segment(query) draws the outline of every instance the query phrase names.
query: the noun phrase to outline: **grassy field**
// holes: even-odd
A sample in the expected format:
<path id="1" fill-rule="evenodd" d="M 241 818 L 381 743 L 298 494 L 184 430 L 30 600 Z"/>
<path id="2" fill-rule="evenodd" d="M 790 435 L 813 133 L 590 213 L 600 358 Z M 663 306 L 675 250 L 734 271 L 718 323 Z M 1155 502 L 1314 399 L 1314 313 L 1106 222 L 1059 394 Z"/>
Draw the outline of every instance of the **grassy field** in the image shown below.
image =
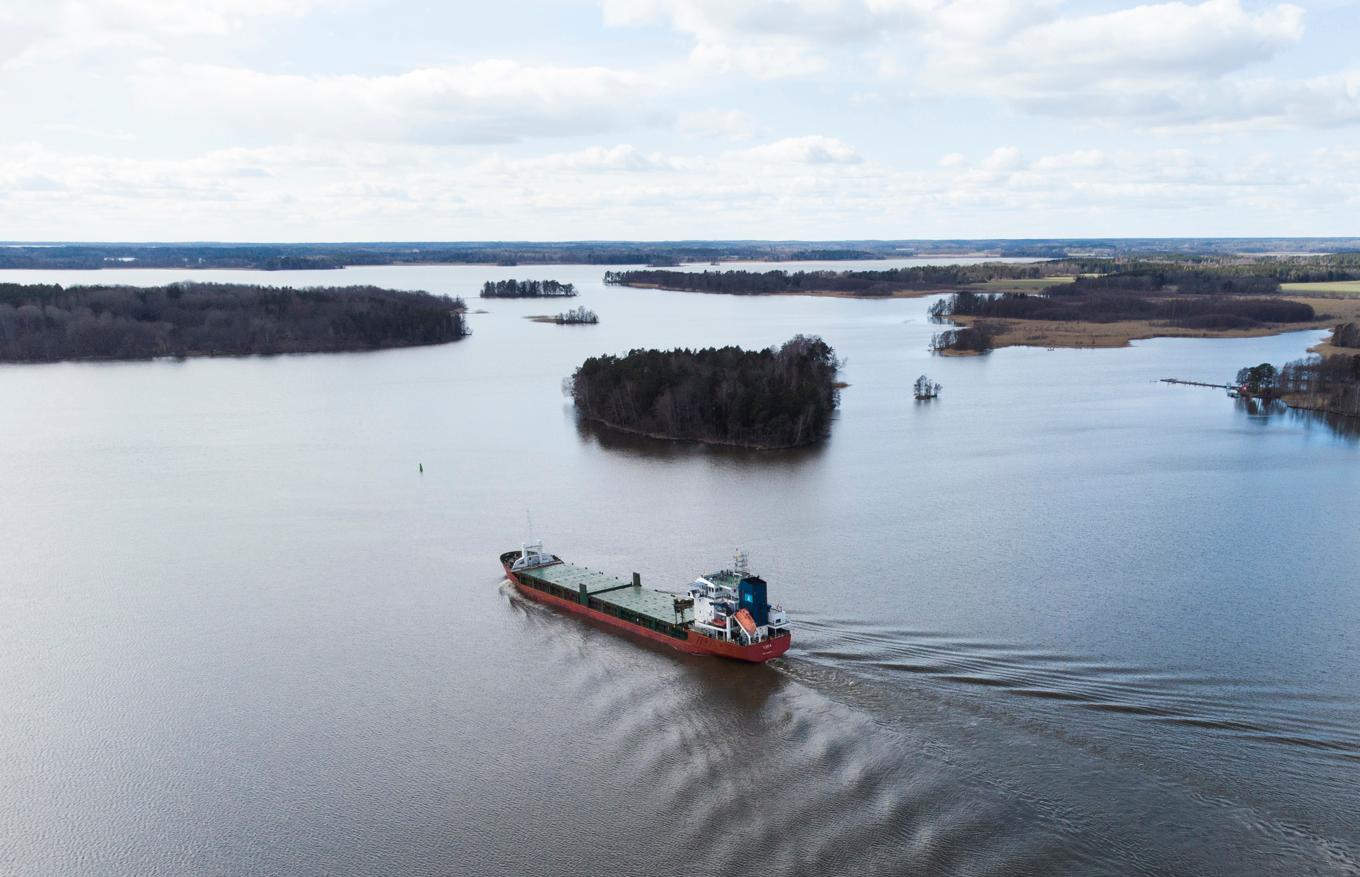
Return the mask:
<path id="1" fill-rule="evenodd" d="M 1054 276 L 1045 278 L 1003 279 L 992 279 L 980 284 L 968 285 L 968 289 L 977 289 L 988 292 L 1029 291 L 1037 291 L 1047 287 L 1075 281 L 1075 276 Z"/>
<path id="2" fill-rule="evenodd" d="M 1349 295 L 1355 295 L 1360 296 L 1360 280 L 1355 281 L 1336 281 L 1293 283 L 1282 283 L 1282 291 L 1294 295 L 1314 293 Z"/>

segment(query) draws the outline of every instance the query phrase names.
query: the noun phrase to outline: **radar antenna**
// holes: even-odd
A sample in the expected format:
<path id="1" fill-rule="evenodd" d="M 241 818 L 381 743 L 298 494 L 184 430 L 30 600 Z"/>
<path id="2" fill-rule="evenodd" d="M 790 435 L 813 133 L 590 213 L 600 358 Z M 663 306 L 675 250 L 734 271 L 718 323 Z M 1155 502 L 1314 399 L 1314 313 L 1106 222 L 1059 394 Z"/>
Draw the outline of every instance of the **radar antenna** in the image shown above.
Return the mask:
<path id="1" fill-rule="evenodd" d="M 733 571 L 742 576 L 749 574 L 749 560 L 748 553 L 740 547 L 734 550 L 733 563 Z"/>

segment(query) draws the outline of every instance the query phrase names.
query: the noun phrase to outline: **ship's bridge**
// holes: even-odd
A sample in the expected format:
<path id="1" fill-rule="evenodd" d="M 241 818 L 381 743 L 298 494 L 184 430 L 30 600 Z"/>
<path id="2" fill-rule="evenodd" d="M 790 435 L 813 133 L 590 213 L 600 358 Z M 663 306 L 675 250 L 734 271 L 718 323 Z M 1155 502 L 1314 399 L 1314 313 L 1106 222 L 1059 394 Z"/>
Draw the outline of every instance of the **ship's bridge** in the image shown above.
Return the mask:
<path id="1" fill-rule="evenodd" d="M 747 644 L 764 641 L 772 637 L 787 634 L 787 616 L 782 606 L 766 603 L 766 585 L 763 579 L 738 570 L 723 570 L 696 579 L 687 590 L 694 602 L 695 631 L 716 639 Z"/>

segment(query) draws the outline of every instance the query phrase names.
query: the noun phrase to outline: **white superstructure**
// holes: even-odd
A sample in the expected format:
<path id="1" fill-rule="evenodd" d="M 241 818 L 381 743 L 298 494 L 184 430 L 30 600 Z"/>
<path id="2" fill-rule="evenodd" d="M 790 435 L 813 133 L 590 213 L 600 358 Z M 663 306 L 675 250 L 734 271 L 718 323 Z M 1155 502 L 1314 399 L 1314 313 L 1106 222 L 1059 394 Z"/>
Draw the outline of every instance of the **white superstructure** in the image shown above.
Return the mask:
<path id="1" fill-rule="evenodd" d="M 787 632 L 788 622 L 787 615 L 782 605 L 763 603 L 765 582 L 749 573 L 746 552 L 738 551 L 734 559 L 733 568 L 697 578 L 686 590 L 694 605 L 694 631 L 715 639 L 749 645 Z M 761 615 L 765 616 L 765 623 L 760 623 Z"/>

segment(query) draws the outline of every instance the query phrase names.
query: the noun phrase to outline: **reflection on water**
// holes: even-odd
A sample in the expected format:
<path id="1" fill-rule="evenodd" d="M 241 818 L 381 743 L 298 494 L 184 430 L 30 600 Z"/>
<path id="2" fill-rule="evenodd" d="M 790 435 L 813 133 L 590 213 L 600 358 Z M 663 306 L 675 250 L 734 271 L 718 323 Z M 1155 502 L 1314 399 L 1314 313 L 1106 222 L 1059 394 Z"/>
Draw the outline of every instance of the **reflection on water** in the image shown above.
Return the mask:
<path id="1" fill-rule="evenodd" d="M 1360 417 L 1349 416 L 1327 411 L 1319 411 L 1292 407 L 1279 400 L 1264 400 L 1252 398 L 1238 398 L 1236 407 L 1250 417 L 1268 421 L 1272 420 L 1283 421 L 1305 429 L 1327 430 L 1338 438 L 1354 443 L 1360 442 Z"/>
<path id="2" fill-rule="evenodd" d="M 663 439 L 616 429 L 604 424 L 581 417 L 572 412 L 568 414 L 582 440 L 612 452 L 660 460 L 674 460 L 706 457 L 723 464 L 742 466 L 795 466 L 814 461 L 825 453 L 832 438 L 811 445 L 785 449 L 762 450 L 726 445 Z"/>

